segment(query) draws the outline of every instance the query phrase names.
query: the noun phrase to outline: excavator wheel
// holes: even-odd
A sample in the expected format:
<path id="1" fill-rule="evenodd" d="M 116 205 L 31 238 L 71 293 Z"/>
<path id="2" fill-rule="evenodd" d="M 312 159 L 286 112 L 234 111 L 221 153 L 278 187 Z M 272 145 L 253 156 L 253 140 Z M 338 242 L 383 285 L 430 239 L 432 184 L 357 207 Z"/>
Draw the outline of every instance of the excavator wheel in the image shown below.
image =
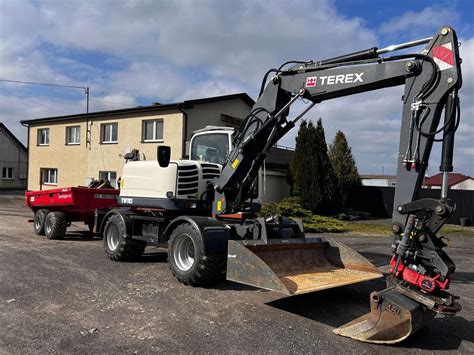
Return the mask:
<path id="1" fill-rule="evenodd" d="M 206 254 L 205 251 L 203 239 L 201 235 L 194 227 L 187 223 L 177 226 L 171 233 L 168 245 L 168 260 L 171 271 L 178 281 L 187 285 L 198 286 L 204 286 L 216 283 L 222 279 L 225 275 L 226 255 L 220 253 Z"/>
<path id="2" fill-rule="evenodd" d="M 146 242 L 124 237 L 126 228 L 122 219 L 117 215 L 113 215 L 108 219 L 104 228 L 104 247 L 106 255 L 113 261 L 136 261 L 143 253 L 146 246 Z"/>

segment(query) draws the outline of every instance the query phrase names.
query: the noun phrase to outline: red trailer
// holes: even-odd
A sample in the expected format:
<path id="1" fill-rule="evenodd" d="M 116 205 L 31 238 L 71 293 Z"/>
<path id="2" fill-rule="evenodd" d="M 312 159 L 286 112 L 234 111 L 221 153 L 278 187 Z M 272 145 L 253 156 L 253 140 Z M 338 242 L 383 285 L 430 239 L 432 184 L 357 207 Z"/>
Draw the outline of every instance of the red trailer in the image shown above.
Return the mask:
<path id="1" fill-rule="evenodd" d="M 33 222 L 35 233 L 39 235 L 45 235 L 49 239 L 61 239 L 65 234 L 67 227 L 73 222 L 84 222 L 92 233 L 94 225 L 94 220 L 95 210 L 99 208 L 105 208 L 117 206 L 117 197 L 119 194 L 119 189 L 104 188 L 68 187 L 48 190 L 34 191 L 29 191 L 25 193 L 26 205 L 32 209 L 35 213 Z"/>

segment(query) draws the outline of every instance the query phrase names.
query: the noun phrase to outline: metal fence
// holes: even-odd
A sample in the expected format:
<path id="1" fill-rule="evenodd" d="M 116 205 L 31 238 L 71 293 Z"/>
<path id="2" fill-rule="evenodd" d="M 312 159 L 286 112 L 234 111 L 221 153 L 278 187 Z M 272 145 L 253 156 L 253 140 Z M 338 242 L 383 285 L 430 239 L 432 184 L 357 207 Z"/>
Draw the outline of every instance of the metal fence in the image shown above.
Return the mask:
<path id="1" fill-rule="evenodd" d="M 369 212 L 373 217 L 391 218 L 393 208 L 395 187 L 383 187 L 361 186 L 351 190 L 348 197 L 348 207 L 353 208 L 357 210 Z M 450 190 L 448 194 L 449 199 L 453 200 L 456 204 L 456 212 L 448 219 L 447 223 L 459 225 L 462 218 L 468 218 L 471 224 L 474 220 L 474 191 L 468 190 Z M 440 189 L 422 189 L 419 198 L 429 198 L 440 199 Z"/>

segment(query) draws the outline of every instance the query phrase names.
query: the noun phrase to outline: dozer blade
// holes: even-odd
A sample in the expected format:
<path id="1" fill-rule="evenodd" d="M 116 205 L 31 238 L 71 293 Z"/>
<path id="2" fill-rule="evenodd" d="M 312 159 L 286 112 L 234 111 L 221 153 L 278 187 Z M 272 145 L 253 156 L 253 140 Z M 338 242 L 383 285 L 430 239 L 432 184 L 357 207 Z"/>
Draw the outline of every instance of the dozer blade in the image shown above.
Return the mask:
<path id="1" fill-rule="evenodd" d="M 330 239 L 324 240 L 318 239 L 294 239 L 272 240 L 265 244 L 260 244 L 253 241 L 228 241 L 227 279 L 233 281 L 289 295 L 294 295 L 338 287 L 378 278 L 383 276 L 375 266 L 348 246 Z"/>
<path id="2" fill-rule="evenodd" d="M 394 344 L 402 341 L 420 328 L 427 322 L 434 318 L 435 312 L 407 297 L 401 294 L 392 288 L 389 288 L 379 292 L 372 292 L 370 296 L 371 304 L 371 312 L 352 321 L 332 331 L 336 334 L 364 342 L 380 344 Z"/>

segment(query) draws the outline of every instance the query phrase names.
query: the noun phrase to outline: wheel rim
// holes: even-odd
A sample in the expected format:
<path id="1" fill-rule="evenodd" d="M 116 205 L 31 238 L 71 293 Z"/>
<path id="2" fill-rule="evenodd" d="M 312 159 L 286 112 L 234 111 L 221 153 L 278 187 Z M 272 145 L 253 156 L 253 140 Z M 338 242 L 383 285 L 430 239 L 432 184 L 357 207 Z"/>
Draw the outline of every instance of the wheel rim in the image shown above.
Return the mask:
<path id="1" fill-rule="evenodd" d="M 194 264 L 195 260 L 195 249 L 194 244 L 190 236 L 186 234 L 181 234 L 183 235 L 178 236 L 175 242 L 173 253 L 174 260 L 178 268 L 183 271 L 187 271 L 191 269 Z"/>
<path id="2" fill-rule="evenodd" d="M 120 239 L 119 234 L 119 230 L 117 226 L 113 224 L 111 224 L 107 229 L 106 236 L 108 248 L 113 251 L 116 250 L 119 244 Z"/>
<path id="3" fill-rule="evenodd" d="M 51 233 L 52 227 L 52 223 L 50 219 L 51 218 L 47 218 L 44 225 L 44 229 L 46 234 L 49 235 Z"/>
<path id="4" fill-rule="evenodd" d="M 39 217 L 38 216 L 35 220 L 35 224 L 34 222 L 35 228 L 36 230 L 40 230 L 41 228 L 41 222 Z"/>

